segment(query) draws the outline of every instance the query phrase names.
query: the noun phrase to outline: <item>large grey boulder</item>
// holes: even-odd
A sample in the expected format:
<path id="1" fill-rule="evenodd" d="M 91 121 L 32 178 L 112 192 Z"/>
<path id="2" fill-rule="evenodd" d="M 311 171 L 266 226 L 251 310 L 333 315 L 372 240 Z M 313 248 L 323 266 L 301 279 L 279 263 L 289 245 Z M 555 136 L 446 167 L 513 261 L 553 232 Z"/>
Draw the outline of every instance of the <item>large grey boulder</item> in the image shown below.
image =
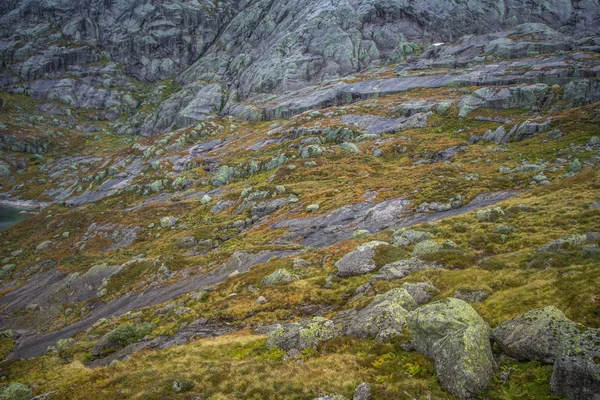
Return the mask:
<path id="1" fill-rule="evenodd" d="M 409 311 L 414 310 L 417 306 L 417 304 L 409 292 L 404 288 L 395 288 L 383 294 L 377 295 L 371 304 L 357 312 L 350 318 L 343 323 L 343 333 L 346 335 L 361 338 L 378 338 L 378 335 L 382 334 L 386 337 L 401 335 L 405 326 L 405 318 Z"/>
<path id="2" fill-rule="evenodd" d="M 451 393 L 462 399 L 474 397 L 477 393 L 486 389 L 495 369 L 495 365 L 489 339 L 489 327 L 469 304 L 461 300 L 450 298 L 420 307 L 407 315 L 406 320 L 413 342 L 417 351 L 434 359 L 436 372 L 439 380 L 443 387 Z"/>
<path id="3" fill-rule="evenodd" d="M 291 324 L 278 324 L 269 334 L 266 344 L 267 349 L 279 348 L 286 351 L 294 349 L 299 351 L 310 348 L 314 349 L 322 342 L 339 336 L 341 332 L 334 322 L 322 317 L 314 317 L 313 319 Z"/>
<path id="4" fill-rule="evenodd" d="M 553 393 L 557 395 L 565 396 L 569 399 L 600 399 L 600 333 L 600 329 L 591 329 L 570 320 L 559 310 L 554 305 L 540 309 L 533 310 L 500 325 L 493 332 L 492 337 L 506 354 L 519 360 L 526 361 L 534 360 L 546 363 L 554 363 L 554 369 L 550 385 Z"/>
<path id="5" fill-rule="evenodd" d="M 556 395 L 564 396 L 570 400 L 586 399 L 593 400 L 600 400 L 600 329 L 581 328 L 577 331 L 573 331 L 570 336 L 560 341 L 550 384 L 551 390 Z"/>
<path id="6" fill-rule="evenodd" d="M 380 241 L 372 241 L 359 246 L 353 251 L 347 254 L 337 262 L 335 265 L 338 270 L 338 275 L 343 277 L 366 274 L 375 270 L 377 266 L 373 258 L 375 256 L 377 247 L 384 245 L 389 245 L 388 243 Z"/>
<path id="7" fill-rule="evenodd" d="M 492 337 L 507 355 L 522 361 L 530 361 L 534 360 L 546 363 L 551 363 L 555 361 L 558 348 L 560 343 L 563 339 L 564 331 L 574 325 L 560 310 L 553 306 L 543 308 L 530 311 L 521 316 L 512 319 L 503 323 L 493 330 Z"/>

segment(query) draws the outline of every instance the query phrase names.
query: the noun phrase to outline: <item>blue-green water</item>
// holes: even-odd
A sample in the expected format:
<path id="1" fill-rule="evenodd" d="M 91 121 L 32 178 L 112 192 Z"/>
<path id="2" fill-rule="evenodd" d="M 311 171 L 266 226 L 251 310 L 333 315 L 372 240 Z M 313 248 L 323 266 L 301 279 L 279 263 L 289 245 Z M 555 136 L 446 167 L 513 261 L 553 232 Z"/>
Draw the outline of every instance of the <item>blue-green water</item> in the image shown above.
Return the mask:
<path id="1" fill-rule="evenodd" d="M 10 207 L 0 206 L 0 232 L 7 229 L 21 221 L 27 218 L 27 214 L 20 214 L 21 209 L 18 209 Z"/>

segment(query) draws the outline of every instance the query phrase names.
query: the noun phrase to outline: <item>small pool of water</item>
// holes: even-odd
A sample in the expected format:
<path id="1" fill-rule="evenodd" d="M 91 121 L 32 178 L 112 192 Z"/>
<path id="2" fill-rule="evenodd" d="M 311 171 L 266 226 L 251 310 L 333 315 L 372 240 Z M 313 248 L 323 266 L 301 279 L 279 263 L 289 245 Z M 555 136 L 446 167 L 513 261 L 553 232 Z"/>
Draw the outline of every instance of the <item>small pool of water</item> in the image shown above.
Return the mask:
<path id="1" fill-rule="evenodd" d="M 21 209 L 13 208 L 12 207 L 0 206 L 0 231 L 6 230 L 21 221 L 27 218 L 27 214 L 20 214 Z"/>

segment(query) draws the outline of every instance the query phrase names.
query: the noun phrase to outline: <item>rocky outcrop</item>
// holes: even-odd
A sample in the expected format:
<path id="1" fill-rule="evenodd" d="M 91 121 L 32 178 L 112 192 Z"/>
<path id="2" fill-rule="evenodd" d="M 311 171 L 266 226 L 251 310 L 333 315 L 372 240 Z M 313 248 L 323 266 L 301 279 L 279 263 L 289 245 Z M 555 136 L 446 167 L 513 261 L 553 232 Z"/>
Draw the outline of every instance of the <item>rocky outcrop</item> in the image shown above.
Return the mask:
<path id="1" fill-rule="evenodd" d="M 474 397 L 478 392 L 485 390 L 494 371 L 495 365 L 489 339 L 489 329 L 487 325 L 469 304 L 461 300 L 449 298 L 420 307 L 407 315 L 406 320 L 413 342 L 417 351 L 434 359 L 436 372 L 439 380 L 443 387 L 451 393 L 462 399 Z"/>
<path id="2" fill-rule="evenodd" d="M 506 109 L 513 108 L 525 108 L 532 109 L 540 106 L 545 99 L 548 92 L 548 86 L 544 84 L 536 84 L 538 85 L 519 86 L 515 87 L 498 89 L 494 88 L 484 88 L 478 89 L 459 103 L 459 117 L 465 117 L 472 112 L 480 108 Z"/>
<path id="3" fill-rule="evenodd" d="M 500 64 L 494 72 L 482 70 L 458 75 L 412 77 L 367 88 L 359 84 L 336 84 L 336 90 L 316 93 L 301 101 L 287 101 L 290 96 L 262 107 L 239 102 L 261 99 L 261 94 L 283 93 L 302 89 L 319 82 L 352 74 L 382 63 L 408 60 L 402 72 L 427 68 L 453 68 L 477 65 L 486 60 L 507 59 L 548 55 L 579 48 L 588 50 L 598 47 L 593 39 L 578 41 L 573 38 L 598 35 L 597 21 L 600 12 L 593 2 L 575 4 L 570 0 L 521 4 L 506 0 L 494 3 L 479 1 L 464 4 L 457 0 L 423 1 L 412 4 L 382 0 L 341 3 L 337 0 L 252 0 L 245 2 L 122 0 L 107 3 L 101 0 L 92 0 L 84 5 L 62 1 L 56 2 L 14 0 L 0 6 L 0 54 L 5 62 L 6 72 L 0 73 L 0 86 L 16 92 L 59 101 L 78 107 L 110 110 L 110 119 L 138 108 L 139 91 L 134 81 L 151 82 L 173 77 L 179 86 L 168 83 L 155 93 L 142 94 L 145 107 L 118 131 L 147 134 L 190 125 L 207 114 L 224 110 L 229 114 L 252 120 L 288 117 L 309 109 L 350 103 L 355 100 L 422 87 L 477 84 L 558 83 L 586 69 L 572 71 L 557 60 L 548 64 L 553 70 L 545 71 L 535 64 L 545 61 L 530 59 L 529 65 L 519 64 L 528 74 L 511 74 Z M 416 58 L 421 46 L 414 43 L 454 42 L 464 36 L 456 45 L 429 46 Z M 594 76 L 593 71 L 587 70 L 584 77 Z M 204 89 L 215 85 L 223 90 Z M 439 109 L 447 110 L 447 103 Z"/>

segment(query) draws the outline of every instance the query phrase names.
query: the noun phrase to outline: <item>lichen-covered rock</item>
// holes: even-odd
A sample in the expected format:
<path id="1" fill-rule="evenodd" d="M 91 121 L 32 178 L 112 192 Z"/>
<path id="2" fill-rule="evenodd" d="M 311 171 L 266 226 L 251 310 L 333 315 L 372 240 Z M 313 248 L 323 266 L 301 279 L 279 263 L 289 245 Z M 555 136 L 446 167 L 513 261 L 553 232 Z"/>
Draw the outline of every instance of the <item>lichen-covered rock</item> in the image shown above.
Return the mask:
<path id="1" fill-rule="evenodd" d="M 303 146 L 300 152 L 300 156 L 304 159 L 308 158 L 317 157 L 325 153 L 328 150 L 324 147 L 316 144 L 309 144 L 311 145 Z"/>
<path id="2" fill-rule="evenodd" d="M 425 240 L 432 239 L 432 235 L 430 233 L 411 229 L 401 229 L 393 233 L 393 244 L 397 246 L 406 246 L 424 241 Z"/>
<path id="3" fill-rule="evenodd" d="M 340 144 L 340 147 L 346 151 L 350 153 L 357 154 L 361 153 L 361 151 L 359 147 L 356 144 L 348 142 L 345 142 Z"/>
<path id="4" fill-rule="evenodd" d="M 409 283 L 411 282 L 404 283 L 402 286 L 411 296 L 418 305 L 424 304 L 428 302 L 432 299 L 436 289 L 431 282 L 427 281 L 428 282 Z"/>
<path id="5" fill-rule="evenodd" d="M 533 310 L 503 323 L 493 330 L 492 337 L 507 355 L 516 359 L 524 361 L 538 361 L 552 364 L 555 360 L 559 345 L 568 333 L 573 331 L 576 324 L 568 319 L 560 310 L 553 306 Z"/>
<path id="6" fill-rule="evenodd" d="M 168 216 L 166 217 L 161 218 L 160 223 L 161 227 L 166 228 L 171 227 L 175 225 L 178 219 L 172 216 Z"/>
<path id="7" fill-rule="evenodd" d="M 556 395 L 564 396 L 570 400 L 586 399 L 593 400 L 600 400 L 600 329 L 590 329 L 581 327 L 566 335 L 560 340 L 550 384 L 551 390 Z"/>
<path id="8" fill-rule="evenodd" d="M 393 330 L 396 335 L 401 335 L 403 331 L 405 323 L 405 318 L 409 311 L 416 308 L 417 304 L 408 291 L 404 288 L 395 288 L 383 294 L 377 295 L 371 304 L 357 312 L 350 318 L 343 322 L 343 331 L 345 335 L 360 338 L 376 338 L 381 332 L 386 331 Z"/>
<path id="9" fill-rule="evenodd" d="M 0 391 L 0 400 L 31 400 L 34 396 L 31 390 L 25 385 L 18 382 L 14 382 L 3 388 Z"/>
<path id="10" fill-rule="evenodd" d="M 359 246 L 353 251 L 347 254 L 335 264 L 335 265 L 338 270 L 338 275 L 342 277 L 365 274 L 374 271 L 377 267 L 373 258 L 374 258 L 377 246 L 388 245 L 388 243 L 380 241 L 372 241 Z"/>
<path id="11" fill-rule="evenodd" d="M 580 248 L 588 241 L 587 235 L 583 234 L 579 235 L 572 235 L 549 242 L 540 247 L 537 251 L 539 253 L 558 252 L 564 250 L 572 250 Z"/>
<path id="12" fill-rule="evenodd" d="M 442 386 L 451 393 L 462 399 L 473 397 L 479 392 L 486 389 L 494 370 L 495 366 L 489 339 L 489 327 L 469 304 L 461 300 L 450 298 L 423 306 L 409 313 L 406 318 L 407 323 L 413 342 L 417 351 L 434 359 L 436 372 Z"/>
<path id="13" fill-rule="evenodd" d="M 413 249 L 412 256 L 415 257 L 422 255 L 434 253 L 442 249 L 442 247 L 433 240 L 427 239 L 416 244 Z"/>
<path id="14" fill-rule="evenodd" d="M 218 167 L 213 176 L 212 176 L 210 181 L 212 185 L 217 186 L 223 186 L 228 184 L 234 176 L 236 172 L 235 168 L 230 167 L 226 165 Z"/>
<path id="15" fill-rule="evenodd" d="M 272 273 L 262 278 L 261 283 L 268 286 L 273 286 L 282 283 L 287 283 L 292 282 L 298 280 L 298 277 L 285 269 L 278 269 Z"/>
<path id="16" fill-rule="evenodd" d="M 478 221 L 487 222 L 493 222 L 505 217 L 505 213 L 501 207 L 494 207 L 489 209 L 477 210 L 476 216 Z"/>
<path id="17" fill-rule="evenodd" d="M 454 292 L 455 298 L 469 302 L 479 302 L 484 300 L 488 298 L 490 294 L 489 290 L 483 290 L 463 289 L 459 289 Z"/>
<path id="18" fill-rule="evenodd" d="M 322 317 L 314 317 L 313 319 L 291 324 L 279 324 L 269 334 L 266 344 L 267 349 L 279 348 L 286 351 L 294 349 L 301 351 L 308 348 L 315 349 L 321 342 L 340 336 L 340 331 L 334 322 Z"/>
<path id="19" fill-rule="evenodd" d="M 373 276 L 371 280 L 390 280 L 399 279 L 418 271 L 426 269 L 441 268 L 441 265 L 431 262 L 427 262 L 417 257 L 414 257 L 409 259 L 396 261 L 381 267 L 377 274 Z"/>

